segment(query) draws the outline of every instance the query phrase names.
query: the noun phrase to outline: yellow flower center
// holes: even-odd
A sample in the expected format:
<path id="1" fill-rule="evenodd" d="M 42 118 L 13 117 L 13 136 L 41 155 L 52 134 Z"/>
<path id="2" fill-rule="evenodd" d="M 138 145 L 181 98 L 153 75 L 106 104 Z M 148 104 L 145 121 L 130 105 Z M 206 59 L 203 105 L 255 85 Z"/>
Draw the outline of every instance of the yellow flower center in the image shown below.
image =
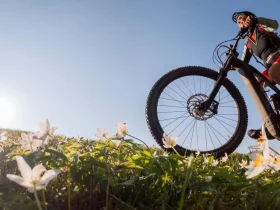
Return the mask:
<path id="1" fill-rule="evenodd" d="M 277 158 L 277 160 L 275 162 L 276 165 L 280 165 L 280 158 Z"/>
<path id="2" fill-rule="evenodd" d="M 255 160 L 253 162 L 253 166 L 258 167 L 262 165 L 264 161 L 264 158 L 262 154 L 257 154 L 257 156 Z"/>
<path id="3" fill-rule="evenodd" d="M 265 141 L 266 139 L 262 136 L 260 136 L 257 140 L 258 143 L 261 143 Z"/>

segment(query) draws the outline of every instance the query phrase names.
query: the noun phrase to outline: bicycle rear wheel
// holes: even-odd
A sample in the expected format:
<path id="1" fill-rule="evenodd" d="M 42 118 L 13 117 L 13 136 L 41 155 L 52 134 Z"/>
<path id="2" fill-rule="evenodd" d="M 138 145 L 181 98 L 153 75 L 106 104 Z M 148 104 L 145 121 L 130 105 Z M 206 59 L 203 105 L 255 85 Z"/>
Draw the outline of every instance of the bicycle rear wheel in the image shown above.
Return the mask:
<path id="1" fill-rule="evenodd" d="M 180 155 L 189 155 L 199 150 L 201 154 L 210 153 L 218 158 L 225 155 L 225 153 L 229 154 L 235 151 L 242 141 L 246 132 L 248 121 L 248 114 L 246 105 L 243 97 L 237 88 L 230 80 L 226 78 L 215 99 L 218 102 L 216 106 L 218 113 L 216 114 L 210 111 L 203 114 L 198 111 L 197 106 L 202 102 L 206 100 L 211 92 L 218 77 L 219 73 L 208 68 L 195 66 L 189 66 L 176 69 L 169 72 L 163 76 L 155 83 L 150 92 L 146 104 L 146 120 L 150 131 L 153 137 L 164 150 L 162 138 L 164 133 L 178 138 L 177 144 L 175 148 Z M 171 112 L 163 111 L 164 108 L 171 109 Z M 171 117 L 170 113 L 175 113 L 175 117 Z M 230 113 L 235 110 L 237 114 Z M 166 150 L 173 152 L 172 148 Z M 236 124 L 234 127 L 230 123 Z M 171 125 L 171 128 L 166 128 Z"/>

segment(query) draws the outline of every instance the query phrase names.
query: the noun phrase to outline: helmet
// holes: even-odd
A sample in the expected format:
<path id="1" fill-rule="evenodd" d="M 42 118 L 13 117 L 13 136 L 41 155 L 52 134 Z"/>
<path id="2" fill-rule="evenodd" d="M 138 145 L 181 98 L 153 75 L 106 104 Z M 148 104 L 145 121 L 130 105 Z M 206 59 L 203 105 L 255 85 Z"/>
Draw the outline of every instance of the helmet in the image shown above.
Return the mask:
<path id="1" fill-rule="evenodd" d="M 242 12 L 237 12 L 233 13 L 232 18 L 232 19 L 236 24 L 237 20 L 237 17 L 242 14 L 244 14 L 248 16 L 249 14 L 249 16 L 253 16 L 254 19 L 256 16 L 256 15 L 251 12 L 247 11 L 240 11 Z"/>

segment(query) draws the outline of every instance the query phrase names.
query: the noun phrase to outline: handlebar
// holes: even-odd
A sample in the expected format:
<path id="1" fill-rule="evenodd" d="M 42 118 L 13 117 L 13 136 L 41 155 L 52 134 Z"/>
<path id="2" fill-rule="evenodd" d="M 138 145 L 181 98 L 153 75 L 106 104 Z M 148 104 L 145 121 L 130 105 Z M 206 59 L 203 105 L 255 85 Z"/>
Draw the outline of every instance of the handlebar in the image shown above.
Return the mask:
<path id="1" fill-rule="evenodd" d="M 247 35 L 247 31 L 248 32 L 250 28 L 241 28 L 238 32 L 235 38 L 231 39 L 232 40 L 227 40 L 222 42 L 215 47 L 213 54 L 213 58 L 215 57 L 214 54 L 216 52 L 219 59 L 215 59 L 224 67 L 225 67 L 229 60 L 231 56 L 238 57 L 238 56 L 239 53 L 236 51 L 238 43 L 239 43 L 240 39 L 244 39 Z M 224 62 L 223 62 L 218 54 L 218 52 L 221 47 L 224 47 L 228 49 L 228 52 L 225 52 L 226 56 L 227 56 L 227 60 Z M 224 43 L 230 41 L 234 41 L 235 39 L 235 43 L 228 46 L 222 45 Z"/>

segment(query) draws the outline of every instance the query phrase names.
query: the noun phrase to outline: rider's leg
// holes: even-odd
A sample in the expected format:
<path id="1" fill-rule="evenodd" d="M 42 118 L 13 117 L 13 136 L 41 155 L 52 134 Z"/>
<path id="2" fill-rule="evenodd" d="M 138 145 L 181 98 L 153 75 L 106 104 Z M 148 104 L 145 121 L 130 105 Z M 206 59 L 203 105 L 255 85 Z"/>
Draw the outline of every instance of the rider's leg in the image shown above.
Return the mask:
<path id="1" fill-rule="evenodd" d="M 276 83 L 280 85 L 280 56 L 273 64 L 270 68 L 263 72 L 263 73 L 270 81 L 272 80 Z M 255 139 L 259 138 L 261 135 L 261 129 L 250 129 L 249 131 L 248 129 L 247 135 L 252 138 Z M 269 139 L 274 139 L 274 137 L 269 134 L 271 133 L 267 133 L 268 140 Z"/>
<path id="2" fill-rule="evenodd" d="M 275 83 L 280 84 L 280 63 L 274 63 L 270 68 L 268 72 L 268 73 L 270 77 L 271 78 L 272 78 Z"/>

